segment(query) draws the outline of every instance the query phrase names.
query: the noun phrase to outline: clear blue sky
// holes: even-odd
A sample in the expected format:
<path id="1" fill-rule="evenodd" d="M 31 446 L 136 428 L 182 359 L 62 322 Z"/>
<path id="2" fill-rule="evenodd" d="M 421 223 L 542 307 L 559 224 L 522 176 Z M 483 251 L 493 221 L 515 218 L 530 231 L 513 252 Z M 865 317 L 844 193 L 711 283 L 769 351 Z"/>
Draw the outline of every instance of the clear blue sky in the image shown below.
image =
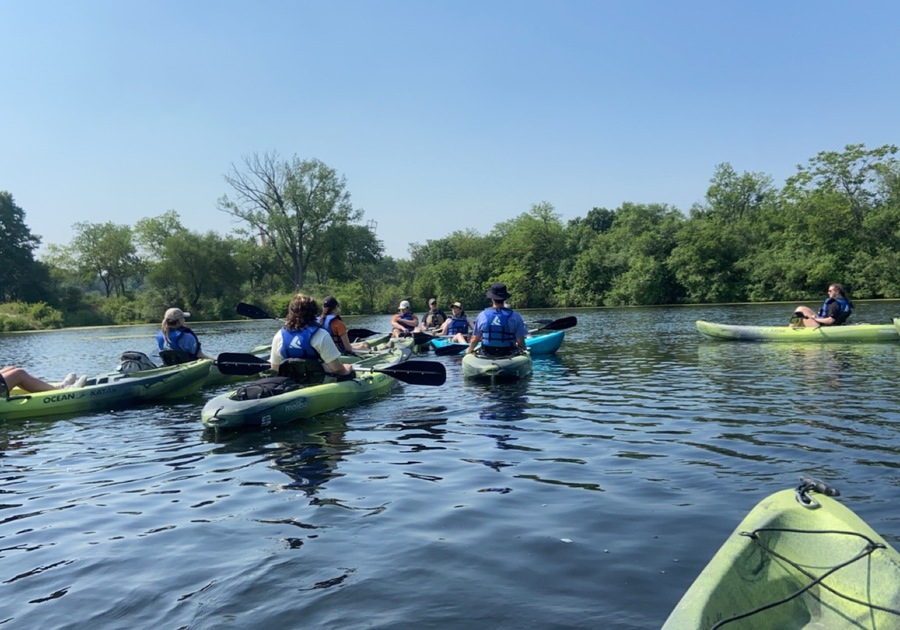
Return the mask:
<path id="1" fill-rule="evenodd" d="M 222 176 L 250 154 L 277 151 L 281 157 L 319 158 L 346 178 L 352 202 L 374 221 L 389 255 L 406 259 L 410 243 L 442 238 L 457 229 L 473 227 L 482 233 L 546 200 L 567 220 L 584 216 L 593 207 L 617 208 L 624 202 L 667 203 L 687 212 L 693 203 L 702 201 L 716 165 L 727 161 L 737 170 L 771 174 L 777 186 L 816 153 L 862 142 L 869 148 L 900 142 L 900 3 L 895 1 L 559 0 L 470 0 L 245 1 L 3 0 L 0 5 L 0 190 L 8 190 L 25 211 L 26 224 L 47 243 L 68 244 L 75 221 L 128 223 L 175 209 L 190 230 L 228 232 L 236 226 L 215 202 L 230 191 Z"/>

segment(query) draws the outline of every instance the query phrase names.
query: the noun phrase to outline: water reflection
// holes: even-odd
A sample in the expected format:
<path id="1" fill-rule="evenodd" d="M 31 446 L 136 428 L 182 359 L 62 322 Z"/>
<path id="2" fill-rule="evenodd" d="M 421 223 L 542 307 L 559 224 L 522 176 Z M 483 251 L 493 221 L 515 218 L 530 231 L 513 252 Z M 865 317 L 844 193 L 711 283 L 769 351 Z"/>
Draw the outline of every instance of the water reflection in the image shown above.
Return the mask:
<path id="1" fill-rule="evenodd" d="M 291 481 L 278 485 L 281 489 L 302 491 L 307 497 L 313 497 L 321 491 L 325 483 L 341 475 L 337 471 L 340 462 L 354 450 L 346 441 L 346 424 L 341 418 L 328 416 L 326 420 L 321 420 L 312 427 L 298 426 L 280 427 L 266 432 L 220 432 L 210 429 L 204 431 L 204 440 L 219 445 L 209 453 L 219 455 L 235 455 L 241 463 L 238 467 L 255 466 L 262 462 L 267 462 L 270 468 L 287 476 Z"/>

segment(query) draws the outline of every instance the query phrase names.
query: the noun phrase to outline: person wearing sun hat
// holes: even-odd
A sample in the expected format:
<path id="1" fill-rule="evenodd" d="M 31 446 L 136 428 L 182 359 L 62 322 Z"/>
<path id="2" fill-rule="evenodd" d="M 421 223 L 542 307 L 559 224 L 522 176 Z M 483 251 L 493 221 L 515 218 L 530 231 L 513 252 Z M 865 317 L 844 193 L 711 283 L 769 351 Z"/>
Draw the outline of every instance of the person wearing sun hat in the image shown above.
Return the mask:
<path id="1" fill-rule="evenodd" d="M 469 343 L 468 334 L 473 327 L 462 307 L 461 303 L 457 301 L 451 305 L 451 316 L 445 321 L 440 330 L 440 335 L 445 336 L 451 336 L 454 343 Z"/>
<path id="2" fill-rule="evenodd" d="M 480 313 L 477 317 L 467 354 L 473 353 L 480 342 L 482 353 L 492 356 L 503 356 L 526 350 L 525 339 L 527 331 L 524 321 L 519 314 L 504 304 L 511 297 L 505 284 L 501 282 L 494 282 L 486 293 L 486 297 L 492 300 L 492 305 Z"/>
<path id="3" fill-rule="evenodd" d="M 406 337 L 411 335 L 419 325 L 418 317 L 412 312 L 409 301 L 403 300 L 399 303 L 398 312 L 393 316 L 391 321 L 393 337 Z"/>
<path id="4" fill-rule="evenodd" d="M 181 309 L 173 307 L 168 309 L 165 313 L 161 325 L 161 329 L 157 334 L 157 342 L 159 351 L 176 351 L 186 354 L 189 360 L 206 359 L 215 359 L 202 353 L 200 340 L 195 333 L 185 325 L 185 319 L 190 316 L 190 312 L 185 312 Z"/>

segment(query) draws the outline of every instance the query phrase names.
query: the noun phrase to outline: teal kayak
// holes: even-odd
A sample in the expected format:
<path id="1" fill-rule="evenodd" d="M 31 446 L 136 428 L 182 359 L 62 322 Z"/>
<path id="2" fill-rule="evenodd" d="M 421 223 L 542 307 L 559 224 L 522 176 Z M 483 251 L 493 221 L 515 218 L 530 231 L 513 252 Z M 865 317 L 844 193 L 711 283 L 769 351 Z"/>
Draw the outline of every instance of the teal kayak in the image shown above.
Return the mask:
<path id="1" fill-rule="evenodd" d="M 527 336 L 525 340 L 526 347 L 532 356 L 539 355 L 553 354 L 559 349 L 564 339 L 565 331 L 550 331 L 544 334 L 539 333 Z M 454 355 L 463 354 L 470 344 L 454 342 L 451 337 L 437 337 L 431 340 L 432 347 L 437 351 L 439 355 Z"/>
<path id="2" fill-rule="evenodd" d="M 897 342 L 900 338 L 900 334 L 894 325 L 866 324 L 855 324 L 839 326 L 822 326 L 817 328 L 782 326 L 754 326 L 721 324 L 702 321 L 696 321 L 696 327 L 701 334 L 708 338 L 720 340 L 741 341 L 798 342 Z"/>
<path id="3" fill-rule="evenodd" d="M 203 424 L 211 428 L 226 429 L 274 427 L 362 402 L 390 392 L 398 385 L 398 380 L 382 372 L 364 371 L 368 368 L 381 369 L 399 364 L 409 358 L 411 351 L 411 343 L 398 343 L 396 347 L 386 351 L 361 358 L 354 366 L 358 371 L 356 378 L 342 381 L 329 377 L 323 383 L 301 387 L 287 392 L 263 398 L 241 399 L 240 390 L 231 391 L 212 398 L 202 407 L 201 418 Z"/>
<path id="4" fill-rule="evenodd" d="M 478 350 L 463 357 L 462 364 L 463 376 L 467 378 L 497 380 L 516 380 L 530 375 L 532 371 L 532 360 L 528 352 L 520 352 L 516 354 L 501 357 L 484 355 Z"/>
<path id="5" fill-rule="evenodd" d="M 14 387 L 7 397 L 0 397 L 0 419 L 9 420 L 118 409 L 156 400 L 179 398 L 199 392 L 210 370 L 211 360 L 199 360 L 193 362 L 124 374 L 120 372 L 113 372 L 89 378 L 83 387 L 30 393 Z"/>
<path id="6" fill-rule="evenodd" d="M 840 628 L 871 629 L 900 628 L 900 554 L 856 514 L 831 497 L 839 493 L 816 479 L 805 478 L 798 489 L 777 492 L 760 502 L 737 527 L 679 601 L 663 626 L 664 630 L 724 628 L 730 630 Z"/>

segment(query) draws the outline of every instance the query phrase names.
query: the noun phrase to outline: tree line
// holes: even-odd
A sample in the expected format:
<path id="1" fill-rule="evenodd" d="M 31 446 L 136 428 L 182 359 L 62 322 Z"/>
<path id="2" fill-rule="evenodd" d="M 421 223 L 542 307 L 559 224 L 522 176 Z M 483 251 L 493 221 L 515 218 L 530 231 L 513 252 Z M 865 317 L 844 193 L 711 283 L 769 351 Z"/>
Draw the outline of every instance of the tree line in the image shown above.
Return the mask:
<path id="1" fill-rule="evenodd" d="M 584 216 L 565 222 L 549 202 L 536 203 L 516 218 L 496 224 L 486 235 L 473 230 L 454 231 L 444 238 L 411 244 L 409 260 L 385 256 L 382 242 L 363 222 L 363 212 L 352 205 L 346 180 L 320 160 L 282 159 L 273 153 L 249 156 L 224 176 L 230 192 L 218 200 L 219 210 L 239 220 L 240 227 L 227 235 L 211 230 L 204 233 L 187 230 L 174 210 L 129 224 L 76 222 L 70 244 L 52 244 L 36 259 L 40 238 L 31 232 L 11 193 L 0 191 L 0 260 L 6 280 L 0 286 L 0 329 L 155 322 L 170 305 L 190 310 L 194 319 L 234 319 L 236 302 L 252 302 L 281 314 L 299 289 L 316 296 L 337 295 L 344 313 L 392 313 L 401 299 L 410 299 L 415 309 L 424 310 L 428 296 L 437 296 L 442 306 L 458 300 L 473 311 L 485 305 L 484 290 L 493 280 L 507 283 L 518 309 L 802 300 L 821 296 L 829 282 L 842 282 L 856 298 L 900 298 L 900 169 L 894 144 L 871 149 L 857 143 L 839 151 L 824 151 L 802 164 L 780 189 L 767 174 L 736 171 L 728 162 L 717 165 L 702 203 L 694 204 L 686 214 L 667 204 L 624 203 L 615 209 L 593 207 Z"/>

